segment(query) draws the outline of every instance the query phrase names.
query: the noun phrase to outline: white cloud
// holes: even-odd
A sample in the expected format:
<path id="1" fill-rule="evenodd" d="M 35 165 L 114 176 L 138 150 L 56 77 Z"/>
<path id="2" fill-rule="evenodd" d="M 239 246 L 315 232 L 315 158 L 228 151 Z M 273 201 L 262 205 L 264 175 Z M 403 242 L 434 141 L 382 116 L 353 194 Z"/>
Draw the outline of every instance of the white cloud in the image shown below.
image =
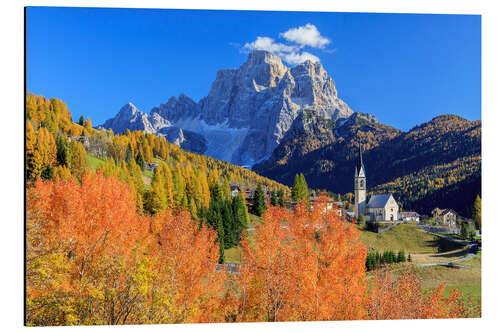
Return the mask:
<path id="1" fill-rule="evenodd" d="M 294 66 L 309 60 L 313 62 L 320 62 L 320 59 L 316 56 L 308 52 L 301 50 L 306 46 L 313 48 L 324 49 L 325 46 L 330 43 L 330 40 L 322 36 L 315 26 L 310 23 L 296 28 L 292 28 L 285 32 L 278 35 L 290 43 L 285 44 L 277 42 L 272 37 L 259 36 L 255 41 L 245 44 L 240 50 L 247 52 L 254 50 L 262 50 L 270 52 L 282 58 L 282 60 L 291 65 Z"/>
<path id="2" fill-rule="evenodd" d="M 285 32 L 280 34 L 280 36 L 290 42 L 293 42 L 300 45 L 301 47 L 308 46 L 315 48 L 323 49 L 326 45 L 330 43 L 329 39 L 322 36 L 314 24 L 306 24 L 305 26 L 301 26 L 296 28 L 292 28 Z"/>
<path id="3" fill-rule="evenodd" d="M 298 50 L 297 46 L 290 45 L 286 45 L 281 43 L 275 43 L 273 38 L 267 37 L 259 37 L 253 42 L 244 44 L 244 48 L 248 50 L 262 50 L 270 52 L 278 55 L 281 53 L 289 53 Z"/>

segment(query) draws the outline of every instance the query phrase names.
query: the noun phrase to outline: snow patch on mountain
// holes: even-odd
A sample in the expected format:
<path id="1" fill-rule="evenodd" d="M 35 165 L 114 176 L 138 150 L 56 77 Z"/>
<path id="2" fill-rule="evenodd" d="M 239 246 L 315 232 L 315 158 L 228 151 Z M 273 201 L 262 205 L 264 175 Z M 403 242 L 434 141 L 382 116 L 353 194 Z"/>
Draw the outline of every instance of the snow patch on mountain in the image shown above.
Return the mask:
<path id="1" fill-rule="evenodd" d="M 229 127 L 228 121 L 212 125 L 205 122 L 206 121 L 198 117 L 194 118 L 190 118 L 182 119 L 176 122 L 174 126 L 181 128 L 200 134 L 206 140 L 207 146 L 207 150 L 203 153 L 215 158 L 231 162 L 238 158 L 234 155 L 242 148 L 242 145 L 249 131 L 249 127 L 235 128 Z M 247 161 L 251 163 L 254 161 Z"/>

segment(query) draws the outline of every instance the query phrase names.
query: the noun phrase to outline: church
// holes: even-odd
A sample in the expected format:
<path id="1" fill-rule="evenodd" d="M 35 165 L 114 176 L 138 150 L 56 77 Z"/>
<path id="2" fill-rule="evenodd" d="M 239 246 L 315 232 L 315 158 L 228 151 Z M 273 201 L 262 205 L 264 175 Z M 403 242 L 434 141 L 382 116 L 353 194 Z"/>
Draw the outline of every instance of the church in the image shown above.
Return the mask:
<path id="1" fill-rule="evenodd" d="M 359 144 L 359 154 L 355 168 L 354 183 L 354 199 L 353 212 L 355 217 L 359 218 L 360 214 L 366 216 L 366 221 L 373 221 L 371 222 L 380 221 L 389 222 L 398 220 L 399 206 L 391 193 L 385 194 L 379 194 L 371 196 L 367 202 L 366 195 L 366 171 L 363 162 L 361 146 Z"/>

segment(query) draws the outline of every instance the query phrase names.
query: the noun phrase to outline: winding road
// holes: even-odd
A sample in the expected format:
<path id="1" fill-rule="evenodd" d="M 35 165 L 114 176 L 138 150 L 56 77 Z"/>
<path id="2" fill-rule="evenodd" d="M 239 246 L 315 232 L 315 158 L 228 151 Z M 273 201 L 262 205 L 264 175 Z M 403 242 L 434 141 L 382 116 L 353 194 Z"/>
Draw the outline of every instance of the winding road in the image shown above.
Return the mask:
<path id="1" fill-rule="evenodd" d="M 448 262 L 442 263 L 437 263 L 419 264 L 418 266 L 424 267 L 431 266 L 445 266 L 457 268 L 471 268 L 470 266 L 458 265 L 455 263 L 466 261 L 471 259 L 477 254 L 478 248 L 477 244 L 463 240 L 461 240 L 448 236 L 442 235 L 428 231 L 423 228 L 420 229 L 423 230 L 431 234 L 448 240 L 462 245 L 466 245 L 469 251 L 465 257 L 457 259 L 452 260 Z"/>

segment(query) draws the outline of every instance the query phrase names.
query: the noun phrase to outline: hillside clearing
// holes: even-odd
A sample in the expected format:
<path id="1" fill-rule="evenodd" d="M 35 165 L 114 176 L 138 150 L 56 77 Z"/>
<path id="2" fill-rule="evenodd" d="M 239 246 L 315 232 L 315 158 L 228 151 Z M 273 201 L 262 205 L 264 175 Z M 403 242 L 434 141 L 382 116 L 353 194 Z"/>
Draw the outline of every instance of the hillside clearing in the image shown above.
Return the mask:
<path id="1" fill-rule="evenodd" d="M 446 283 L 445 295 L 449 294 L 450 289 L 457 289 L 465 295 L 471 295 L 476 302 L 481 296 L 481 271 L 478 267 L 474 268 L 459 269 L 441 266 L 432 266 L 430 267 L 416 267 L 416 273 L 422 284 L 424 290 L 438 287 L 442 282 Z"/>
<path id="2" fill-rule="evenodd" d="M 105 161 L 94 156 L 90 154 L 87 154 L 87 166 L 95 170 L 96 169 L 100 166 L 103 166 L 105 163 Z"/>
<path id="3" fill-rule="evenodd" d="M 418 253 L 423 254 L 436 254 L 445 255 L 445 252 L 452 251 L 463 250 L 463 246 L 450 241 L 428 233 L 411 224 L 401 224 L 386 232 L 380 234 L 369 231 L 363 230 L 361 236 L 362 241 L 367 245 L 370 250 L 382 252 L 386 250 L 390 250 L 397 251 L 402 250 L 413 255 Z"/>

